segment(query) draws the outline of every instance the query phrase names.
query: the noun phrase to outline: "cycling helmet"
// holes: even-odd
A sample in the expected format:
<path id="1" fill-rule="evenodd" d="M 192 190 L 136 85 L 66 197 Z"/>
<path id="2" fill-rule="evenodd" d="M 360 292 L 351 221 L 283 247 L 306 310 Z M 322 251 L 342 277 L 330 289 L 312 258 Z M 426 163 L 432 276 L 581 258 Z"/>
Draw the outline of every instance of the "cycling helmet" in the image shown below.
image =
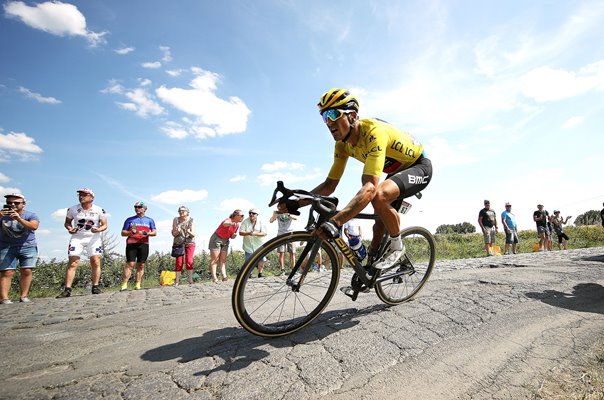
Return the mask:
<path id="1" fill-rule="evenodd" d="M 320 113 L 328 109 L 336 109 L 356 111 L 358 112 L 359 108 L 359 104 L 357 98 L 348 91 L 350 90 L 343 88 L 332 88 L 321 96 L 318 106 Z"/>
<path id="2" fill-rule="evenodd" d="M 141 207 L 145 209 L 145 210 L 147 209 L 147 205 L 142 201 L 137 201 L 134 205 L 134 207 Z"/>

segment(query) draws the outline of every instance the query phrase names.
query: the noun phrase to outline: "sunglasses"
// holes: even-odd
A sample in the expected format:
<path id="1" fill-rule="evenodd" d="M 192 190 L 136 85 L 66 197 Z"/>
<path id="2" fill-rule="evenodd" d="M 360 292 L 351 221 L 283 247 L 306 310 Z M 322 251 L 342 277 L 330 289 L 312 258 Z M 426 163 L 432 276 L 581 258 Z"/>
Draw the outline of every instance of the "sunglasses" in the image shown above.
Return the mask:
<path id="1" fill-rule="evenodd" d="M 6 204 L 10 205 L 14 205 L 23 204 L 23 202 L 19 201 L 6 201 Z"/>
<path id="2" fill-rule="evenodd" d="M 321 113 L 324 123 L 327 123 L 328 119 L 334 122 L 341 118 L 344 114 L 347 114 L 351 112 L 347 110 L 331 109 L 329 109 Z"/>
<path id="3" fill-rule="evenodd" d="M 249 215 L 258 215 L 258 213 L 250 212 Z"/>
<path id="4" fill-rule="evenodd" d="M 134 206 L 135 209 L 144 208 L 144 206 Z"/>

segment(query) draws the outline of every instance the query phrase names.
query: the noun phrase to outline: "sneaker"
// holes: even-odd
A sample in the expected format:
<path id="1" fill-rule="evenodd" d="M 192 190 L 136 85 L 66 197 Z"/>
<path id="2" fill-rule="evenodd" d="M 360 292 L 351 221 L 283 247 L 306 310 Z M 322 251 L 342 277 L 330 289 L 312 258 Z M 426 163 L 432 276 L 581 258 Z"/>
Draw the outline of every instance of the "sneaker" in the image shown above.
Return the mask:
<path id="1" fill-rule="evenodd" d="M 120 290 L 120 292 L 123 292 L 128 291 L 127 284 L 127 283 L 123 284 L 122 283 Z"/>
<path id="2" fill-rule="evenodd" d="M 29 303 L 32 301 L 27 297 L 21 297 L 19 301 L 23 303 Z"/>
<path id="3" fill-rule="evenodd" d="M 405 253 L 405 247 L 399 235 L 397 238 L 391 238 L 388 251 L 382 258 L 382 259 L 373 266 L 376 269 L 384 269 L 389 267 L 396 263 Z"/>
<path id="4" fill-rule="evenodd" d="M 98 285 L 93 285 L 91 290 L 92 294 L 100 294 L 101 292 L 101 290 Z"/>
<path id="5" fill-rule="evenodd" d="M 140 283 L 136 283 L 135 286 L 134 290 L 141 290 L 141 285 Z"/>
<path id="6" fill-rule="evenodd" d="M 0 304 L 13 304 L 13 302 L 9 299 L 3 299 L 5 300 L 1 300 Z"/>
<path id="7" fill-rule="evenodd" d="M 63 292 L 59 294 L 56 298 L 66 298 L 71 296 L 71 288 L 67 288 L 67 286 L 63 291 Z"/>
<path id="8" fill-rule="evenodd" d="M 263 273 L 259 272 L 258 274 L 258 278 L 263 278 L 265 275 Z"/>

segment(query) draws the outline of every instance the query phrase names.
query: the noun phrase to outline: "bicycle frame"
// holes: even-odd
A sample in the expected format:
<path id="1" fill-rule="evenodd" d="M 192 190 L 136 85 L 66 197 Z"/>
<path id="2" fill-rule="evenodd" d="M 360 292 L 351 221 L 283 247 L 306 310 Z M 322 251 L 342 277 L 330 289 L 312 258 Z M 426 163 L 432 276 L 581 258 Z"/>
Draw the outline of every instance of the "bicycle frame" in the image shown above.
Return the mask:
<path id="1" fill-rule="evenodd" d="M 349 262 L 361 282 L 369 288 L 373 288 L 376 283 L 392 279 L 410 273 L 406 271 L 398 271 L 385 274 L 378 274 L 376 270 L 369 265 L 369 269 L 363 266 L 361 262 L 341 235 L 335 238 L 327 241 L 340 251 Z M 288 284 L 295 290 L 299 289 L 303 282 L 306 274 L 309 270 L 309 266 L 315 258 L 317 253 L 320 249 L 323 239 L 317 236 L 315 241 L 307 243 L 306 247 L 302 251 L 297 261 L 288 278 Z M 316 209 L 317 204 L 313 203 L 309 215 L 308 223 L 305 229 L 308 233 L 313 230 L 328 219 L 329 214 L 336 212 L 332 210 L 330 213 L 322 213 Z M 385 231 L 379 247 L 374 259 L 379 259 L 385 250 L 388 242 L 388 233 Z M 396 201 L 393 206 L 401 213 L 405 214 L 412 205 L 401 199 Z M 361 213 L 355 217 L 359 219 L 365 219 L 377 221 L 380 217 L 375 214 L 365 214 Z M 292 278 L 301 267 L 303 272 L 297 284 L 294 285 Z M 302 193 L 296 195 L 301 199 L 315 199 L 315 196 Z M 351 296 L 354 301 L 359 291 L 355 288 L 355 293 Z M 302 266 L 304 261 L 309 254 L 307 266 Z M 315 219 L 313 212 L 317 212 L 320 215 Z M 341 267 L 339 259 L 337 267 Z"/>

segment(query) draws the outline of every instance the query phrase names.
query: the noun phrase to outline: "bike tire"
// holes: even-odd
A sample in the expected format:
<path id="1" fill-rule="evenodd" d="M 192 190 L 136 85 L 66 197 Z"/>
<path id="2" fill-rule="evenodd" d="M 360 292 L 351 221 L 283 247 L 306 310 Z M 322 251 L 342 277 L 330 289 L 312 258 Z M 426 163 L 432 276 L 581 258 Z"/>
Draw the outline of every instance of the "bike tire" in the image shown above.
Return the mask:
<path id="1" fill-rule="evenodd" d="M 420 227 L 411 227 L 404 229 L 401 233 L 401 237 L 405 246 L 406 251 L 399 261 L 389 268 L 378 271 L 378 279 L 387 278 L 390 274 L 393 278 L 376 282 L 375 289 L 377 296 L 385 303 L 391 305 L 397 305 L 411 300 L 423 287 L 427 281 L 431 273 L 435 263 L 436 257 L 436 243 L 434 237 L 427 229 Z M 404 272 L 404 275 L 400 275 L 399 272 Z"/>
<path id="2" fill-rule="evenodd" d="M 282 246 L 295 245 L 296 260 L 309 241 L 317 241 L 316 237 L 305 231 L 300 231 L 279 236 L 267 242 L 244 263 L 234 283 L 232 298 L 232 307 L 237 320 L 245 330 L 253 334 L 264 337 L 279 337 L 293 333 L 309 324 L 326 308 L 337 289 L 340 273 L 339 258 L 333 245 L 325 241 L 320 244 L 325 272 L 312 270 L 305 274 L 301 273 L 303 268 L 311 268 L 316 260 L 294 263 L 299 268 L 294 273 L 286 267 L 287 273 L 284 277 L 279 275 L 278 249 Z M 264 270 L 265 278 L 251 278 L 259 260 L 265 260 Z M 298 290 L 294 290 L 294 285 L 301 282 Z M 287 261 L 289 253 L 285 253 Z"/>

